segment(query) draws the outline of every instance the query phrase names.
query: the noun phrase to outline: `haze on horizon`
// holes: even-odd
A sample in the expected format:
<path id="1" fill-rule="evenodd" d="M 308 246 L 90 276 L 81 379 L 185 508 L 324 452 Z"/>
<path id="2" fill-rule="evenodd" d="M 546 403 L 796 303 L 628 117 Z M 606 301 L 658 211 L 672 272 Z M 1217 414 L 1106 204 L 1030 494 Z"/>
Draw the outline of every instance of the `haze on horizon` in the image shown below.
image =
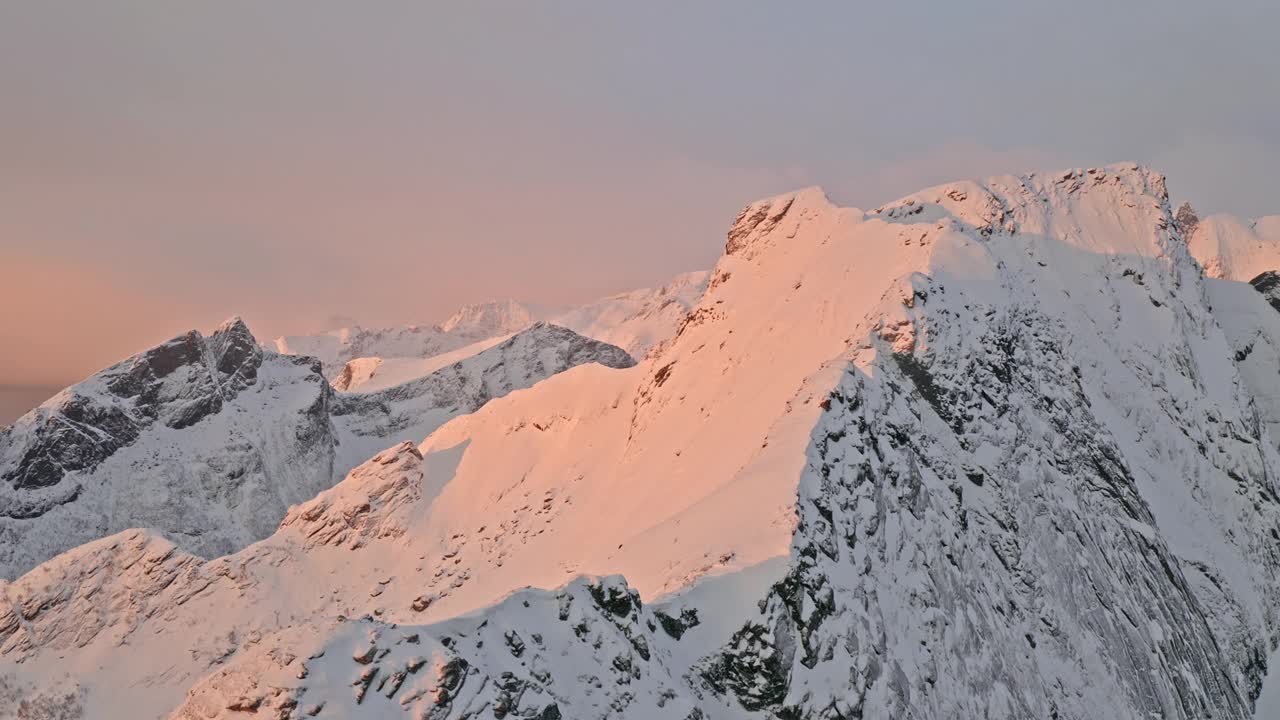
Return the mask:
<path id="1" fill-rule="evenodd" d="M 730 219 L 747 201 L 817 183 L 839 202 L 869 208 L 924 186 L 958 178 L 1135 160 L 1167 173 L 1176 200 L 1190 200 L 1201 213 L 1230 212 L 1247 217 L 1280 212 L 1280 46 L 1273 41 L 1280 8 L 1272 2 L 1143 2 L 763 5 L 732 3 L 383 3 L 375 7 L 334 2 L 82 3 L 55 1 L 0 4 L 0 380 L 9 385 L 65 385 L 155 342 L 241 313 L 260 337 L 316 330 L 337 314 L 371 325 L 436 321 L 460 304 L 503 296 L 565 304 L 654 283 L 714 263 Z"/>

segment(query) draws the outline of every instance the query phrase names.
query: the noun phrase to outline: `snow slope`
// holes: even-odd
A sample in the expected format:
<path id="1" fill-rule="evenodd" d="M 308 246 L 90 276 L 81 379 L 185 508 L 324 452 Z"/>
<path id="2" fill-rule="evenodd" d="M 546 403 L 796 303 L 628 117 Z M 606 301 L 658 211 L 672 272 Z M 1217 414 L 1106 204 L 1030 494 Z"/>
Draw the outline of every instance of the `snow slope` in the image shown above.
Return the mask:
<path id="1" fill-rule="evenodd" d="M 637 359 L 658 342 L 669 337 L 706 288 L 709 272 L 683 273 L 659 288 L 633 290 L 566 310 L 504 300 L 465 306 L 439 325 L 394 327 L 381 329 L 345 328 L 320 335 L 280 337 L 273 344 L 280 353 L 311 355 L 321 358 L 326 373 L 340 390 L 354 390 L 373 381 L 365 390 L 382 388 L 419 377 L 501 341 L 512 334 L 541 321 L 571 329 L 582 335 L 620 347 Z"/>
<path id="2" fill-rule="evenodd" d="M 1248 282 L 1264 272 L 1280 270 L 1280 216 L 1268 216 L 1245 222 L 1233 216 L 1220 214 L 1207 217 L 1200 221 L 1188 240 L 1191 251 L 1210 277 Z"/>
<path id="3" fill-rule="evenodd" d="M 608 297 L 561 313 L 551 318 L 549 322 L 569 328 L 581 334 L 622 348 L 639 360 L 657 343 L 670 337 L 690 310 L 696 305 L 706 289 L 710 274 L 707 270 L 680 274 L 659 288 L 636 290 Z"/>
<path id="4" fill-rule="evenodd" d="M 193 331 L 120 363 L 60 393 L 0 433 L 0 577 L 11 577 L 58 553 L 94 539 L 133 527 L 153 527 L 199 554 L 215 558 L 269 534 L 287 508 L 332 485 L 334 453 L 329 411 L 332 394 L 314 359 L 279 355 L 261 350 L 242 321 L 234 318 L 207 337 Z"/>
<path id="5" fill-rule="evenodd" d="M 338 441 L 336 467 L 341 469 L 334 482 L 352 468 L 391 444 L 406 440 L 418 442 L 452 418 L 474 411 L 493 399 L 532 385 L 569 368 L 591 363 L 610 369 L 631 367 L 635 362 L 620 348 L 581 336 L 565 328 L 540 322 L 472 355 L 432 370 L 418 378 L 375 391 L 339 393 L 332 404 L 332 415 Z"/>
<path id="6" fill-rule="evenodd" d="M 538 319 L 539 310 L 514 301 L 495 301 L 463 307 L 441 324 L 428 326 L 415 325 L 378 329 L 344 328 L 317 335 L 283 336 L 274 340 L 274 349 L 281 354 L 307 355 L 320 358 L 326 377 L 336 378 L 350 360 L 367 357 L 392 358 L 425 358 L 452 351 L 495 336 L 507 335 L 529 327 Z"/>
<path id="7" fill-rule="evenodd" d="M 290 505 L 312 498 L 373 454 L 401 440 L 419 441 L 449 419 L 580 363 L 596 362 L 612 367 L 628 367 L 634 363 L 624 351 L 555 326 L 537 324 L 495 345 L 408 383 L 365 394 L 333 393 L 314 358 L 282 355 L 260 348 L 246 326 L 236 318 L 206 338 L 194 331 L 114 366 L 62 392 L 0 434 L 0 577 L 12 577 L 59 553 L 86 542 L 132 527 L 150 527 L 201 557 L 224 556 L 272 533 Z"/>
<path id="8" fill-rule="evenodd" d="M 630 370 L 581 365 L 441 426 L 423 444 L 391 447 L 288 515 L 274 535 L 231 556 L 203 563 L 147 532 L 128 531 L 70 551 L 0 589 L 0 668 L 20 688 L 74 679 L 92 717 L 468 717 L 806 718 L 871 717 L 1248 718 L 1279 634 L 1280 503 L 1276 481 L 1280 460 L 1235 345 L 1218 320 L 1211 287 L 1175 229 L 1161 175 L 1131 164 L 939 186 L 870 212 L 834 207 L 815 189 L 753 203 L 735 221 L 706 293 L 675 334 Z M 120 707 L 116 688 L 129 688 L 129 707 Z M 1253 316 L 1267 305 L 1240 299 Z"/>
<path id="9" fill-rule="evenodd" d="M 335 389 L 346 391 L 372 392 L 408 382 L 475 355 L 508 339 L 512 335 L 498 335 L 455 350 L 424 358 L 385 358 L 374 357 L 358 358 L 347 363 L 342 372 L 333 382 Z"/>

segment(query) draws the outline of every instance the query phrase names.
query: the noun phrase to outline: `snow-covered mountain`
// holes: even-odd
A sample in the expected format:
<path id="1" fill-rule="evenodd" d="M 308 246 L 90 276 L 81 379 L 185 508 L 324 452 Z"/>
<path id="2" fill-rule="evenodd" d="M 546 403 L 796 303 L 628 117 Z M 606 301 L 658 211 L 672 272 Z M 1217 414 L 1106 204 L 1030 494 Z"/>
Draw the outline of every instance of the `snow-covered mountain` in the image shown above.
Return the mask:
<path id="1" fill-rule="evenodd" d="M 354 327 L 344 328 L 317 335 L 283 336 L 274 340 L 274 349 L 281 354 L 315 356 L 321 361 L 326 377 L 335 378 L 342 373 L 347 362 L 360 358 L 426 358 L 449 352 L 495 336 L 508 335 L 527 328 L 538 319 L 536 309 L 514 301 L 497 301 L 463 307 L 441 324 L 426 326 L 414 325 L 376 329 Z"/>
<path id="2" fill-rule="evenodd" d="M 279 354 L 260 348 L 243 321 L 234 318 L 207 337 L 192 331 L 110 368 L 64 391 L 0 432 L 0 575 L 11 578 L 40 562 L 83 543 L 132 527 L 152 527 L 190 552 L 208 558 L 230 553 L 272 533 L 290 505 L 312 498 L 376 452 L 401 440 L 419 441 L 446 420 L 581 363 L 596 362 L 615 368 L 634 364 L 623 350 L 541 322 L 494 346 L 408 383 L 367 394 L 334 393 L 322 376 L 315 358 Z"/>
<path id="3" fill-rule="evenodd" d="M 505 341 L 513 335 L 497 335 L 451 351 L 423 358 L 401 358 L 363 357 L 349 361 L 332 383 L 336 390 L 370 392 L 405 383 L 466 359 Z"/>
<path id="4" fill-rule="evenodd" d="M 934 187 L 870 212 L 834 206 L 816 189 L 751 204 L 736 220 L 704 295 L 673 336 L 628 370 L 583 364 L 444 424 L 417 447 L 408 442 L 382 451 L 332 488 L 291 509 L 274 535 L 231 556 L 203 562 L 150 532 L 131 530 L 73 549 L 0 588 L 0 670 L 21 693 L 75 692 L 91 717 L 646 718 L 1249 718 L 1280 631 L 1280 455 L 1274 438 L 1276 377 L 1247 369 L 1246 337 L 1278 341 L 1275 310 L 1249 285 L 1207 279 L 1174 224 L 1162 176 L 1131 164 Z"/>
<path id="5" fill-rule="evenodd" d="M 1198 223 L 1188 239 L 1189 247 L 1209 277 L 1249 282 L 1263 272 L 1280 270 L 1280 216 L 1269 216 L 1247 221 L 1228 215 L 1210 215 Z"/>
<path id="6" fill-rule="evenodd" d="M 672 336 L 680 323 L 701 298 L 706 289 L 710 276 L 707 270 L 680 274 L 661 287 L 636 290 L 608 297 L 555 315 L 550 321 L 586 336 L 621 347 L 637 359 L 642 359 L 652 347 Z"/>
<path id="7" fill-rule="evenodd" d="M 319 356 L 326 372 L 338 389 L 349 390 L 382 388 L 416 378 L 500 342 L 512 334 L 543 321 L 619 347 L 639 360 L 652 346 L 669 337 L 705 291 L 709 272 L 683 273 L 661 287 L 633 290 L 567 310 L 508 300 L 495 301 L 465 306 L 439 325 L 394 327 L 381 329 L 345 328 L 318 335 L 279 337 L 273 347 L 280 353 Z"/>
<path id="8" fill-rule="evenodd" d="M 463 333 L 479 336 L 491 336 L 514 332 L 533 324 L 548 311 L 527 304 L 507 299 L 463 306 L 439 326 L 444 333 Z"/>
<path id="9" fill-rule="evenodd" d="M 476 410 L 491 400 L 532 385 L 564 370 L 591 363 L 610 369 L 628 368 L 635 364 L 629 355 L 618 347 L 584 337 L 565 328 L 540 322 L 483 350 L 399 384 L 369 392 L 338 393 L 332 405 L 333 422 L 339 442 L 337 464 L 341 472 L 334 481 L 354 467 L 393 443 L 405 440 L 419 442 L 450 419 Z"/>
<path id="10" fill-rule="evenodd" d="M 11 577 L 56 554 L 86 542 L 132 527 L 154 527 L 193 551 L 211 558 L 230 552 L 270 533 L 286 509 L 333 484 L 334 438 L 328 410 L 333 396 L 314 358 L 285 356 L 261 350 L 243 322 L 237 317 L 205 337 L 195 330 L 126 360 L 63 391 L 0 432 L 0 577 Z"/>

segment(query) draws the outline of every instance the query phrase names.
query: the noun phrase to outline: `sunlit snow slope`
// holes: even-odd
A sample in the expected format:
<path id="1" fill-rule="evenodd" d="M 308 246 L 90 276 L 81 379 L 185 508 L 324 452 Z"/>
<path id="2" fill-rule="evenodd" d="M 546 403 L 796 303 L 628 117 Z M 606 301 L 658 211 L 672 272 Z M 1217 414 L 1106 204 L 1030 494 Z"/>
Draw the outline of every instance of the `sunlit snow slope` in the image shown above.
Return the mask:
<path id="1" fill-rule="evenodd" d="M 127 360 L 65 390 L 0 433 L 0 577 L 12 577 L 53 556 L 81 544 L 131 527 L 151 527 L 194 554 L 209 558 L 232 552 L 272 533 L 291 504 L 310 499 L 387 445 L 406 440 L 417 442 L 449 419 L 583 362 L 624 368 L 635 364 L 623 350 L 543 322 L 414 379 L 369 393 L 335 393 L 327 384 L 314 357 L 281 355 L 261 348 L 238 318 L 206 337 L 194 331 Z"/>
<path id="2" fill-rule="evenodd" d="M 1249 718 L 1277 637 L 1280 554 L 1279 458 L 1254 376 L 1241 371 L 1239 338 L 1224 332 L 1212 289 L 1173 224 L 1163 177 L 1133 164 L 937 186 L 871 212 L 835 207 L 816 189 L 753 203 L 736 219 L 704 295 L 676 332 L 630 370 L 581 365 L 445 424 L 419 446 L 406 443 L 383 451 L 331 489 L 290 510 L 276 534 L 232 556 L 202 562 L 150 533 L 132 530 L 77 548 L 0 588 L 0 670 L 29 693 L 75 685 L 91 717 L 648 718 Z M 1260 324 L 1270 308 L 1261 294 L 1240 292 L 1231 302 Z"/>

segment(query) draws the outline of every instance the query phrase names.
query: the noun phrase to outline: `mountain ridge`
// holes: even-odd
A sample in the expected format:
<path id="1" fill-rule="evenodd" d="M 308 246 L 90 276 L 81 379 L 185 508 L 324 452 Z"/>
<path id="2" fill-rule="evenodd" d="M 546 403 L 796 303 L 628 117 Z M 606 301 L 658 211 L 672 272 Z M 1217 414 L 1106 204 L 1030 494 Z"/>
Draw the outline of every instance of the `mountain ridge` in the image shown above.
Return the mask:
<path id="1" fill-rule="evenodd" d="M 657 342 L 667 336 L 705 289 L 708 275 L 706 271 L 681 273 L 659 287 L 626 291 L 569 309 L 507 299 L 488 301 L 464 306 L 440 323 L 432 325 L 409 325 L 380 328 L 347 327 L 317 335 L 283 336 L 273 341 L 274 349 L 284 354 L 306 354 L 320 357 L 327 377 L 335 381 L 352 373 L 375 372 L 379 363 L 395 360 L 425 361 L 512 334 L 540 322 L 563 326 L 582 335 L 621 347 L 638 360 Z M 413 366 L 407 363 L 402 373 Z M 347 363 L 356 363 L 349 371 Z"/>
<path id="2" fill-rule="evenodd" d="M 674 333 L 628 370 L 584 364 L 443 424 L 423 442 L 387 448 L 321 496 L 292 510 L 277 533 L 235 555 L 199 564 L 129 533 L 61 556 L 0 589 L 0 667 L 28 679 L 72 668 L 91 706 L 111 687 L 141 687 L 133 711 L 183 718 L 325 713 L 386 717 L 462 718 L 484 713 L 533 717 L 820 718 L 863 716 L 1128 718 L 1140 716 L 1249 718 L 1280 629 L 1280 509 L 1275 407 L 1258 401 L 1276 381 L 1248 370 L 1250 337 L 1275 338 L 1276 312 L 1253 287 L 1206 277 L 1173 222 L 1164 177 L 1133 163 L 936 186 L 868 212 L 835 206 L 815 189 L 754 202 L 733 223 L 705 294 Z M 171 582 L 103 587 L 82 568 L 145 561 Z M 105 591 L 113 600 L 87 621 L 74 611 Z M 106 628 L 126 639 L 133 663 L 111 662 L 122 652 Z M 730 606 L 729 596 L 759 598 L 758 606 Z"/>
<path id="3" fill-rule="evenodd" d="M 596 362 L 619 368 L 633 363 L 624 351 L 554 326 L 538 323 L 499 344 L 410 382 L 357 397 L 334 391 L 320 373 L 320 362 L 311 357 L 280 355 L 261 348 L 238 316 L 223 324 L 207 337 L 194 330 L 124 361 L 63 391 L 0 433 L 0 531 L 7 540 L 0 555 L 0 575 L 11 576 L 76 545 L 132 526 L 155 527 L 188 549 L 209 558 L 235 551 L 271 533 L 289 506 L 312 497 L 390 443 L 409 438 L 420 440 L 449 418 L 581 363 Z"/>

